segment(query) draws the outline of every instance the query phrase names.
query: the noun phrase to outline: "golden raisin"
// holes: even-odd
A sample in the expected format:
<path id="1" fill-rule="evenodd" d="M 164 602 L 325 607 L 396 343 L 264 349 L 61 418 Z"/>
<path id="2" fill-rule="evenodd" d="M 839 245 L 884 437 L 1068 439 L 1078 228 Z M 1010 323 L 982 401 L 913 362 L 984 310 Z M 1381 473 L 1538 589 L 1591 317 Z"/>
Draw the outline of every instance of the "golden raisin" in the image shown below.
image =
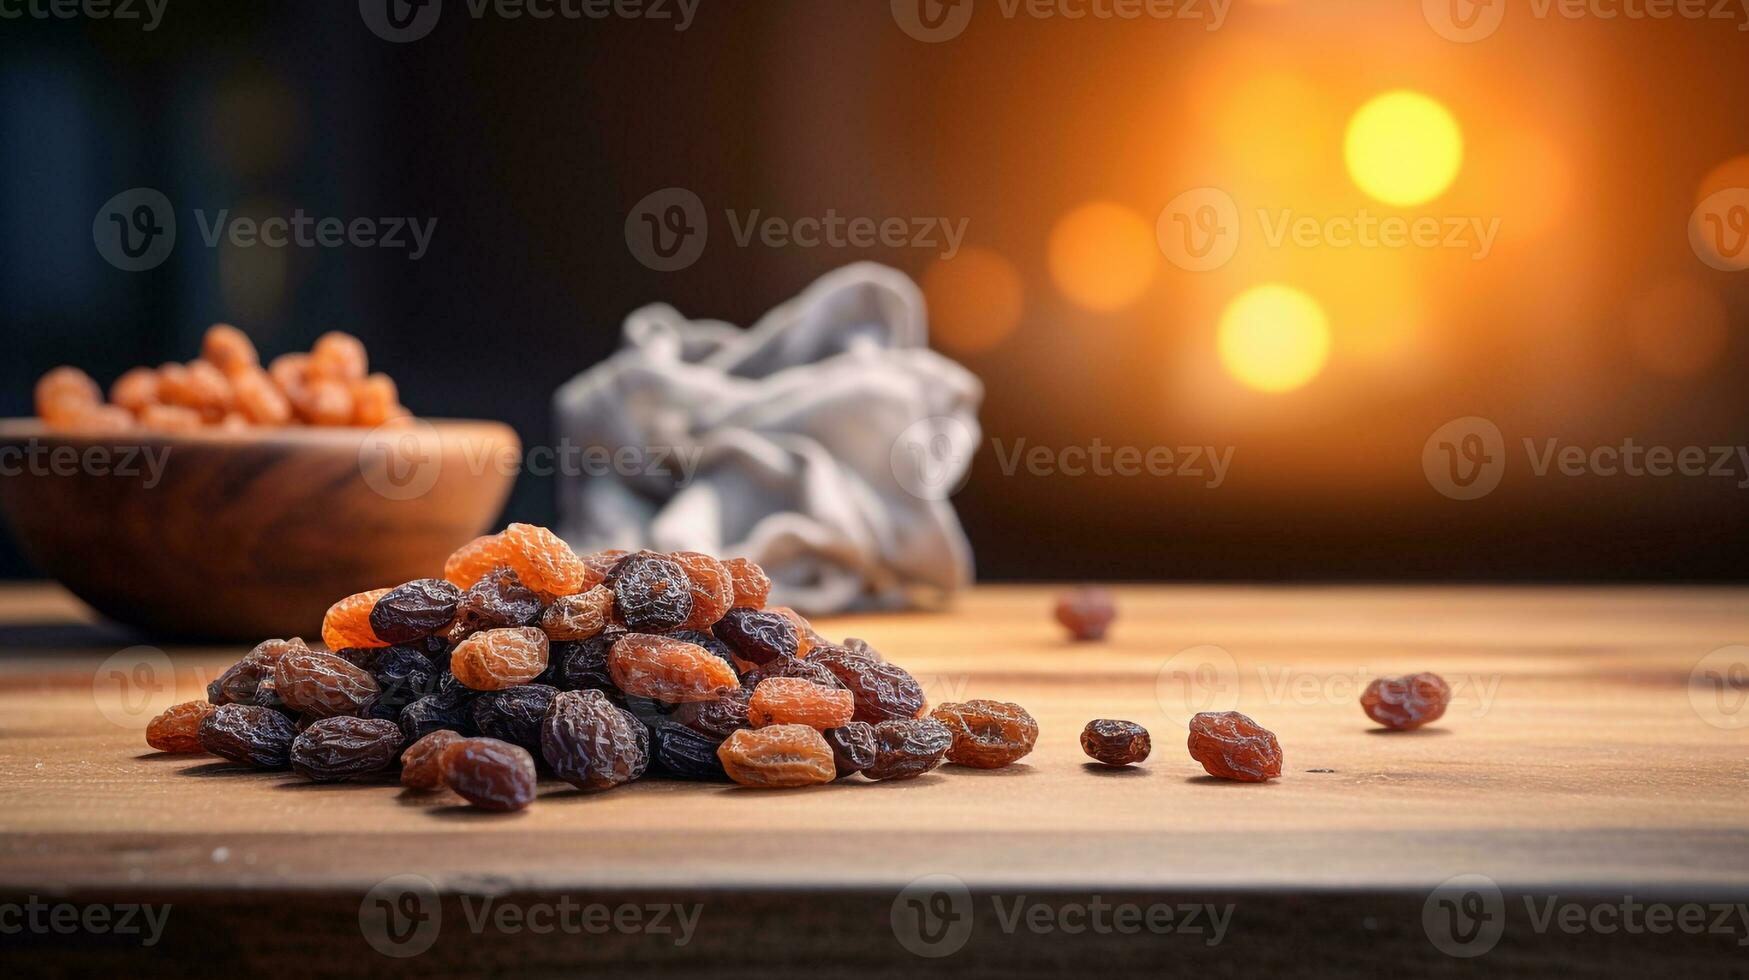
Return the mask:
<path id="1" fill-rule="evenodd" d="M 450 667 L 455 679 L 465 686 L 477 690 L 499 690 L 530 682 L 547 668 L 550 642 L 545 634 L 535 627 L 510 627 L 480 631 L 466 638 L 456 646 L 451 656 Z"/>
<path id="2" fill-rule="evenodd" d="M 764 608 L 771 589 L 771 581 L 760 566 L 746 558 L 732 558 L 723 562 L 731 576 L 734 595 L 733 606 L 759 609 Z"/>
<path id="3" fill-rule="evenodd" d="M 1189 725 L 1188 747 L 1192 758 L 1201 763 L 1210 775 L 1240 781 L 1259 782 L 1277 777 L 1281 774 L 1282 752 L 1276 736 L 1245 715 L 1235 711 L 1198 713 L 1192 718 Z"/>
<path id="4" fill-rule="evenodd" d="M 158 404 L 160 399 L 157 372 L 150 367 L 135 367 L 125 372 L 110 386 L 110 402 L 137 415 L 149 405 Z"/>
<path id="5" fill-rule="evenodd" d="M 848 725 L 854 715 L 854 700 L 850 691 L 840 688 L 832 688 L 798 677 L 770 677 L 759 681 L 748 704 L 748 719 L 754 727 L 784 724 L 800 724 L 822 730 Z"/>
<path id="6" fill-rule="evenodd" d="M 491 534 L 476 538 L 454 551 L 445 562 L 443 576 L 448 581 L 464 589 L 468 588 L 498 565 L 505 562 L 506 549 L 501 534 Z"/>
<path id="7" fill-rule="evenodd" d="M 696 552 L 675 552 L 668 556 L 684 570 L 689 581 L 692 598 L 692 612 L 681 628 L 695 630 L 707 630 L 721 618 L 734 603 L 735 597 L 732 576 L 723 564 L 710 556 Z"/>
<path id="8" fill-rule="evenodd" d="M 148 722 L 146 733 L 146 741 L 149 746 L 160 751 L 176 753 L 193 753 L 205 751 L 200 741 L 199 732 L 201 723 L 217 706 L 205 701 L 190 701 L 171 706 Z"/>
<path id="9" fill-rule="evenodd" d="M 524 584 L 535 591 L 550 596 L 570 595 L 582 590 L 589 570 L 566 543 L 549 529 L 535 525 L 511 523 L 502 534 L 505 551 L 504 559 L 518 575 Z"/>
<path id="10" fill-rule="evenodd" d="M 62 366 L 53 369 L 41 377 L 35 388 L 35 405 L 38 416 L 52 427 L 61 427 L 75 421 L 83 413 L 102 404 L 102 392 L 94 380 L 76 367 Z"/>
<path id="11" fill-rule="evenodd" d="M 376 602 L 391 590 L 384 588 L 355 594 L 335 603 L 327 610 L 322 626 L 323 643 L 332 651 L 348 648 L 370 648 L 390 645 L 378 637 L 370 625 L 370 613 Z"/>
<path id="12" fill-rule="evenodd" d="M 977 699 L 961 703 L 945 703 L 934 709 L 930 716 L 945 725 L 952 734 L 953 742 L 946 756 L 948 761 L 977 768 L 992 769 L 1004 767 L 1031 753 L 1038 736 L 1038 723 L 1025 709 L 1015 704 L 990 700 Z"/>
<path id="13" fill-rule="evenodd" d="M 701 646 L 670 637 L 646 634 L 628 634 L 613 643 L 608 656 L 609 672 L 616 685 L 627 694 L 672 703 L 714 700 L 740 687 L 739 678 L 730 664 Z"/>
<path id="14" fill-rule="evenodd" d="M 834 754 L 831 747 L 818 730 L 804 725 L 785 724 L 756 729 L 745 729 L 734 732 L 718 748 L 717 755 L 729 777 L 742 786 L 762 788 L 798 787 L 832 782 L 837 776 Z"/>
<path id="15" fill-rule="evenodd" d="M 330 331 L 317 339 L 310 352 L 309 370 L 313 377 L 347 383 L 364 379 L 368 372 L 368 359 L 363 343 L 352 335 L 337 331 Z"/>
<path id="16" fill-rule="evenodd" d="M 1439 674 L 1424 672 L 1392 678 L 1381 677 L 1371 682 L 1360 698 L 1362 708 L 1372 720 L 1388 728 L 1402 730 L 1414 729 L 1443 717 L 1450 700 L 1451 688 Z"/>
<path id="17" fill-rule="evenodd" d="M 597 586 L 583 593 L 559 597 L 542 613 L 539 625 L 551 640 L 560 641 L 584 640 L 599 634 L 607 624 L 613 610 L 613 594 L 605 587 Z"/>
<path id="18" fill-rule="evenodd" d="M 290 421 L 292 414 L 291 404 L 266 373 L 257 367 L 241 369 L 231 376 L 233 391 L 238 410 L 250 422 L 257 425 L 283 425 Z"/>
<path id="19" fill-rule="evenodd" d="M 243 371 L 260 368 L 259 356 L 252 342 L 242 331 L 228 324 L 218 323 L 208 328 L 202 343 L 201 358 L 220 370 L 225 375 L 234 377 Z"/>

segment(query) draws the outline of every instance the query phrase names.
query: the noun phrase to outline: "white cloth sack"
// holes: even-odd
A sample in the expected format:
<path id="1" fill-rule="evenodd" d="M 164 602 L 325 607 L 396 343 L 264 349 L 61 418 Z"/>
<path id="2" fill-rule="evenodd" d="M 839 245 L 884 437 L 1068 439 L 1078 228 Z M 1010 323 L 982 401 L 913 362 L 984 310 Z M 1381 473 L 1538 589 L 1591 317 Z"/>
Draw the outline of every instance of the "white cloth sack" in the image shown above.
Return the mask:
<path id="1" fill-rule="evenodd" d="M 744 331 L 721 321 L 689 320 L 664 303 L 644 307 L 626 318 L 622 350 L 559 388 L 555 398 L 557 433 L 573 447 L 601 447 L 618 455 L 591 450 L 593 465 L 565 468 L 559 487 L 560 532 L 579 553 L 611 548 L 696 551 L 757 561 L 774 580 L 773 601 L 815 615 L 857 608 L 892 608 L 951 593 L 972 581 L 971 549 L 946 495 L 962 482 L 980 437 L 976 415 L 983 387 L 972 373 L 926 347 L 926 316 L 921 292 L 904 274 L 878 264 L 861 263 L 833 271 Z"/>

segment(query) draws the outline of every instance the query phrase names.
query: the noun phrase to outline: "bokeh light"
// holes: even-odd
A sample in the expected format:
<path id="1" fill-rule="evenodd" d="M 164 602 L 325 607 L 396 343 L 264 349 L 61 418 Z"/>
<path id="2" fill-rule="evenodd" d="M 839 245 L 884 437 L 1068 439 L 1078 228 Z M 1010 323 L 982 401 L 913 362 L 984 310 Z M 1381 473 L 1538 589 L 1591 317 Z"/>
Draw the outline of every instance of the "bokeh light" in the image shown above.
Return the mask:
<path id="1" fill-rule="evenodd" d="M 1728 343 L 1728 315 L 1723 300 L 1711 289 L 1688 277 L 1670 277 L 1658 282 L 1635 300 L 1628 311 L 1631 344 L 1638 363 L 1651 373 L 1668 378 L 1687 378 L 1701 374 L 1718 362 Z"/>
<path id="2" fill-rule="evenodd" d="M 938 259 L 923 273 L 922 284 L 928 306 L 931 336 L 942 347 L 958 353 L 974 353 L 992 349 L 1013 333 L 1023 315 L 1024 291 L 1020 275 L 1012 263 L 991 249 L 973 246 L 964 248 L 951 258 Z"/>
<path id="3" fill-rule="evenodd" d="M 1096 202 L 1081 206 L 1062 217 L 1051 232 L 1048 247 L 1049 271 L 1059 290 L 1071 301 L 1094 312 L 1113 312 L 1131 305 L 1145 292 L 1155 276 L 1161 257 L 1157 250 L 1154 226 L 1129 209 L 1111 202 Z"/>
<path id="4" fill-rule="evenodd" d="M 1425 203 L 1445 192 L 1457 176 L 1463 160 L 1463 136 L 1456 120 L 1442 104 L 1423 94 L 1400 89 L 1376 97 L 1356 111 L 1346 131 L 1344 151 L 1349 173 L 1358 187 L 1381 202 L 1404 207 Z"/>
<path id="5" fill-rule="evenodd" d="M 1284 284 L 1270 283 L 1245 290 L 1226 307 L 1217 332 L 1220 360 L 1228 372 L 1245 385 L 1265 392 L 1285 392 L 1304 386 L 1322 371 L 1331 345 L 1327 316 L 1317 301 L 1304 292 Z"/>

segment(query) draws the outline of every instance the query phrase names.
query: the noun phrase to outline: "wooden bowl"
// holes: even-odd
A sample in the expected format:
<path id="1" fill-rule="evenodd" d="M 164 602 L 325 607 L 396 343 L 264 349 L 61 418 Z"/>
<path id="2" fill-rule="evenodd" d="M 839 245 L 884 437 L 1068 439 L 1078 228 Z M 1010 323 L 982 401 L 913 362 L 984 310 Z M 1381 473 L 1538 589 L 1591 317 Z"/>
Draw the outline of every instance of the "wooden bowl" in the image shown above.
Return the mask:
<path id="1" fill-rule="evenodd" d="M 482 532 L 499 515 L 513 482 L 521 443 L 509 426 L 487 421 L 420 420 L 380 429 L 299 428 L 181 433 L 77 434 L 50 432 L 35 420 L 0 420 L 0 505 L 27 557 L 101 613 L 164 638 L 257 641 L 270 637 L 300 636 L 315 641 L 327 606 L 351 593 L 439 575 L 451 550 Z"/>

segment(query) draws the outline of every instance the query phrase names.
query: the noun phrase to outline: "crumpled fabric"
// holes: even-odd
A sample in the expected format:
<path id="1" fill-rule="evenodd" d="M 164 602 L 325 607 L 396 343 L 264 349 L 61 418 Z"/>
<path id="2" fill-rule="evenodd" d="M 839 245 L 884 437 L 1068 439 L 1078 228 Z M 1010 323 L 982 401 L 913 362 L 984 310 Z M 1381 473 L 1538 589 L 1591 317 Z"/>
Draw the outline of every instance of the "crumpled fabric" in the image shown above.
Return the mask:
<path id="1" fill-rule="evenodd" d="M 811 615 L 938 602 L 972 581 L 973 554 L 947 495 L 963 481 L 980 435 L 977 418 L 983 385 L 969 371 L 927 347 L 926 309 L 919 288 L 898 270 L 863 262 L 831 272 L 745 330 L 720 321 L 687 319 L 665 303 L 643 307 L 626 318 L 622 350 L 563 385 L 554 397 L 558 435 L 574 445 L 618 453 L 616 465 L 580 467 L 560 475 L 560 533 L 580 554 L 609 548 L 695 551 L 757 561 L 773 579 L 772 601 Z"/>

